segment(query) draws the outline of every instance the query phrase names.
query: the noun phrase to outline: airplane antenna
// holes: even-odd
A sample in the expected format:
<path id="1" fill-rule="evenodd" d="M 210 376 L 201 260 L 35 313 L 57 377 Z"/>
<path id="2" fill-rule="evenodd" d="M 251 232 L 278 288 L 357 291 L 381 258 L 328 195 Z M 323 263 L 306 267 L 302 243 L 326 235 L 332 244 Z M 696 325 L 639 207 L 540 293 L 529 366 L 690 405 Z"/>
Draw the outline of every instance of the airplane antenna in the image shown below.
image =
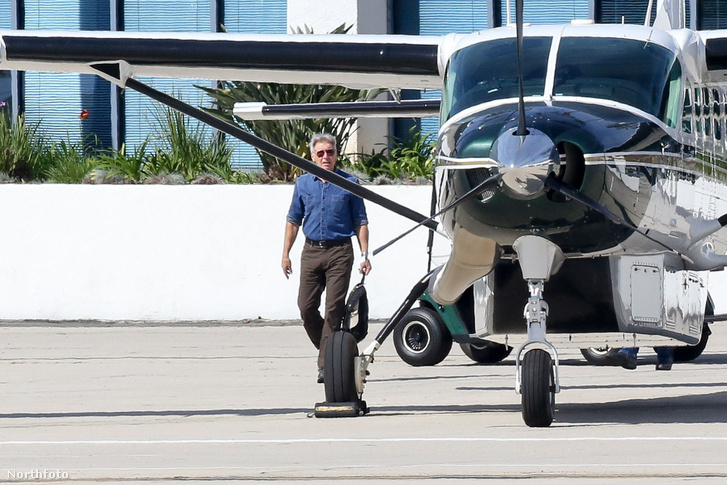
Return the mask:
<path id="1" fill-rule="evenodd" d="M 524 136 L 528 134 L 528 131 L 526 127 L 524 102 L 524 83 L 522 55 L 523 31 L 523 0 L 516 0 L 516 24 L 517 46 L 517 58 L 518 80 L 519 87 L 518 116 L 518 126 L 515 135 L 520 136 Z"/>
<path id="2" fill-rule="evenodd" d="M 648 27 L 650 26 L 650 22 L 651 14 L 653 6 L 653 0 L 649 0 L 649 1 L 644 22 L 644 27 Z"/>

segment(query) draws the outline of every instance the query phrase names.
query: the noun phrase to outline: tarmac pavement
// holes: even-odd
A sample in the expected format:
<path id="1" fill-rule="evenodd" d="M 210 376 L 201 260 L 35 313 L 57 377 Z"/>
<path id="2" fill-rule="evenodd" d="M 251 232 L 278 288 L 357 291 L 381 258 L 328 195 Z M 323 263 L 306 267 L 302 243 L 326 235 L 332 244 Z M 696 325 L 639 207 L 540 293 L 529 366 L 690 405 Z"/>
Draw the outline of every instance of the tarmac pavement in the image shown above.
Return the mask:
<path id="1" fill-rule="evenodd" d="M 722 483 L 727 475 L 727 326 L 715 325 L 705 353 L 692 363 L 675 364 L 671 372 L 655 371 L 655 353 L 643 348 L 636 371 L 587 365 L 578 351 L 566 350 L 561 353 L 561 386 L 554 423 L 550 428 L 532 429 L 522 424 L 519 397 L 514 391 L 514 359 L 510 357 L 496 365 L 476 365 L 455 346 L 447 359 L 436 367 L 412 368 L 397 358 L 391 338 L 378 350 L 364 396 L 372 411 L 365 417 L 326 419 L 311 417 L 315 402 L 324 401 L 323 385 L 316 384 L 316 353 L 298 323 L 181 324 L 165 325 L 87 323 L 9 322 L 0 325 L 0 482 L 104 483 L 134 481 L 142 483 L 196 482 L 381 483 L 392 481 L 451 483 L 500 483 L 526 479 L 531 483 L 620 483 L 637 480 L 639 484 Z M 380 328 L 374 325 L 362 348 Z"/>

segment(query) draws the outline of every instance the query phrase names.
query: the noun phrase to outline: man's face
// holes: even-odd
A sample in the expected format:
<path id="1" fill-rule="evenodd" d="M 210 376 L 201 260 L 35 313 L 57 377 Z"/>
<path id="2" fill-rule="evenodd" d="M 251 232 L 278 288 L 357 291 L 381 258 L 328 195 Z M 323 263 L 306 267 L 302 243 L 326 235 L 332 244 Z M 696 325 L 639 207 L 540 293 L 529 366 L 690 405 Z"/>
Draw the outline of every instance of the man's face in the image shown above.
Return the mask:
<path id="1" fill-rule="evenodd" d="M 314 145 L 314 150 L 312 153 L 312 159 L 317 165 L 333 172 L 337 158 L 337 152 L 333 145 L 328 142 L 320 141 Z"/>

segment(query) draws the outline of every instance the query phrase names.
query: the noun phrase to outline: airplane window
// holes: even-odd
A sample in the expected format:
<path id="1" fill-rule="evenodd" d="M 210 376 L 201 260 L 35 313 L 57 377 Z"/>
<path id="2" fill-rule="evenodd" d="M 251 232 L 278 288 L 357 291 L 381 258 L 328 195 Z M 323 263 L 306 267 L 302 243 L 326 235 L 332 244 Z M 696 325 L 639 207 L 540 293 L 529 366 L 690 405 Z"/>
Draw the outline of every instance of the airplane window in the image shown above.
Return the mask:
<path id="1" fill-rule="evenodd" d="M 721 97 L 719 92 L 715 89 L 712 90 L 713 108 L 713 112 L 716 116 L 720 116 L 721 111 L 720 109 Z"/>
<path id="2" fill-rule="evenodd" d="M 659 117 L 668 125 L 675 128 L 677 124 L 681 91 L 681 84 L 682 70 L 679 62 L 676 58 L 671 69 L 668 80 L 665 86 L 665 90 L 662 96 L 662 105 Z"/>
<path id="3" fill-rule="evenodd" d="M 705 117 L 710 115 L 710 109 L 709 90 L 706 88 L 702 88 L 703 113 Z"/>
<path id="4" fill-rule="evenodd" d="M 721 120 L 715 120 L 714 125 L 714 134 L 715 140 L 719 140 L 718 141 L 722 139 L 722 124 Z"/>
<path id="5" fill-rule="evenodd" d="M 518 96 L 518 77 L 515 39 L 508 38 L 488 41 L 466 47 L 456 52 L 451 58 L 445 79 L 445 86 L 443 98 L 442 121 L 469 107 L 495 100 L 514 98 Z M 547 70 L 547 62 L 552 40 L 550 37 L 527 37 L 523 39 L 524 96 L 543 95 Z"/>
<path id="6" fill-rule="evenodd" d="M 657 44 L 628 39 L 612 39 L 581 37 L 566 37 L 561 40 L 555 72 L 554 96 L 578 96 L 614 100 L 642 110 L 658 117 L 664 115 L 663 110 L 666 105 L 662 98 L 671 92 L 672 70 L 675 65 L 675 56 L 671 51 Z"/>
<path id="7" fill-rule="evenodd" d="M 9 110 L 11 103 L 11 71 L 0 71 L 0 111 L 3 109 Z"/>
<path id="8" fill-rule="evenodd" d="M 701 97 L 701 90 L 697 88 L 694 91 L 694 100 L 695 98 L 694 104 L 695 116 L 698 116 L 697 117 L 701 116 L 701 108 L 702 104 Z"/>
<path id="9" fill-rule="evenodd" d="M 684 103 L 682 115 L 682 131 L 688 134 L 692 132 L 692 106 L 691 102 L 690 89 L 686 89 L 684 92 Z"/>

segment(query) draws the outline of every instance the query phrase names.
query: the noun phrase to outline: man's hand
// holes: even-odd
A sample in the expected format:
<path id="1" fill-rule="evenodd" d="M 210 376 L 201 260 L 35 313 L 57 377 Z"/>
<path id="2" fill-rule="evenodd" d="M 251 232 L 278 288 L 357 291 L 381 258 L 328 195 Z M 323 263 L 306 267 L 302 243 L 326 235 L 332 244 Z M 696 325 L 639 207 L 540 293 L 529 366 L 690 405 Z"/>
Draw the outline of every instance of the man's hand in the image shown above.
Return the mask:
<path id="1" fill-rule="evenodd" d="M 359 269 L 359 273 L 366 275 L 368 275 L 370 272 L 372 268 L 370 261 L 366 258 L 365 260 L 361 262 Z"/>
<path id="2" fill-rule="evenodd" d="M 281 264 L 285 277 L 288 278 L 292 273 L 292 264 L 289 255 L 294 242 L 297 236 L 299 226 L 296 225 L 288 221 L 286 221 L 285 233 L 282 256 L 282 264 Z"/>
<path id="3" fill-rule="evenodd" d="M 282 264 L 281 264 L 285 277 L 288 278 L 292 273 L 292 264 L 290 258 L 286 256 L 284 256 L 282 260 Z"/>

